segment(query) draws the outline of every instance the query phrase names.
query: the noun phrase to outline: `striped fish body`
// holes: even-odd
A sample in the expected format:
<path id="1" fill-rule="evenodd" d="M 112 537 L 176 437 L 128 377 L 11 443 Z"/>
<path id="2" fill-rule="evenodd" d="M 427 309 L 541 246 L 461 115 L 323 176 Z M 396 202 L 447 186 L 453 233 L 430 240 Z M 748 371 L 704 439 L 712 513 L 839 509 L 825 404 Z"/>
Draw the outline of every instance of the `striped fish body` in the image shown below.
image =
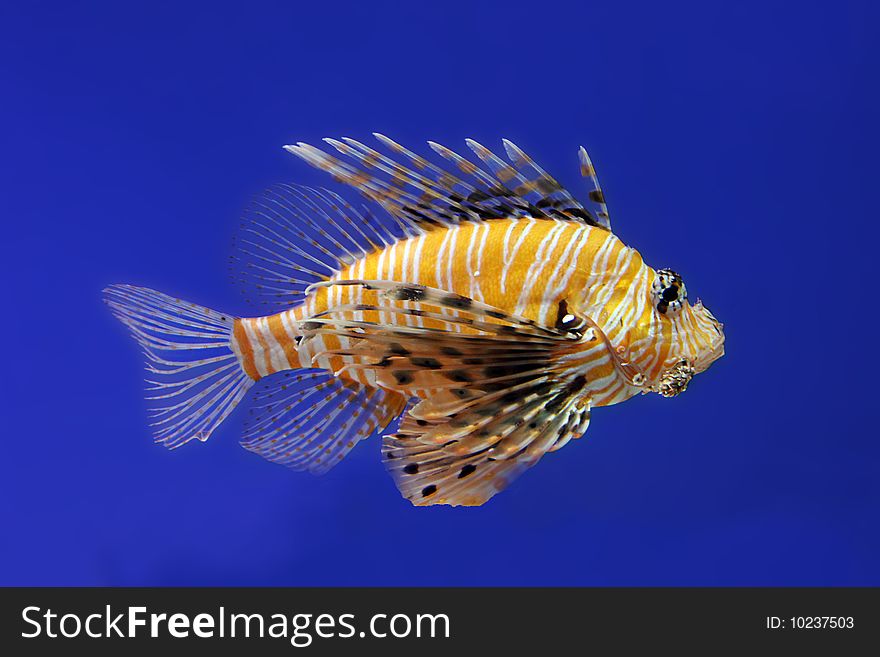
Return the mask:
<path id="1" fill-rule="evenodd" d="M 585 204 L 577 200 L 518 147 L 504 139 L 505 161 L 477 142 L 467 141 L 479 164 L 435 143 L 428 145 L 444 162 L 439 166 L 381 135 L 375 135 L 389 155 L 352 139 L 325 140 L 339 156 L 300 142 L 287 150 L 356 190 L 386 213 L 382 217 L 357 209 L 333 191 L 281 184 L 266 191 L 243 221 L 239 244 L 240 275 L 269 304 L 280 303 L 281 310 L 241 319 L 141 287 L 116 284 L 105 289 L 105 301 L 138 341 L 146 357 L 155 440 L 170 448 L 208 438 L 253 386 L 257 388 L 241 443 L 247 449 L 275 463 L 319 474 L 338 464 L 356 444 L 400 420 L 382 439 L 382 457 L 402 495 L 414 504 L 481 505 L 544 457 L 585 434 L 593 407 L 614 404 L 646 391 L 673 398 L 724 353 L 722 326 L 700 302 L 690 304 L 682 278 L 670 269 L 654 270 L 613 234 L 602 190 L 586 150 L 579 151 L 581 173 L 591 185 Z"/>
<path id="2" fill-rule="evenodd" d="M 448 291 L 545 325 L 561 322 L 569 312 L 597 317 L 614 345 L 624 350 L 627 332 L 622 328 L 650 310 L 632 303 L 636 283 L 646 284 L 648 271 L 637 252 L 606 231 L 570 221 L 539 219 L 507 219 L 480 223 L 465 223 L 451 228 L 435 229 L 374 252 L 338 272 L 331 280 L 381 280 L 420 285 Z M 345 370 L 346 358 L 324 355 L 350 347 L 349 339 L 325 334 L 299 348 L 299 322 L 332 311 L 377 303 L 377 293 L 358 286 L 321 287 L 311 293 L 301 306 L 269 316 L 239 319 L 235 332 L 236 349 L 248 374 L 255 380 L 283 370 L 318 366 L 364 385 L 378 385 L 373 371 Z M 615 368 L 605 352 L 586 343 L 577 365 L 593 383 L 594 407 L 620 402 L 641 391 L 615 376 Z M 368 310 L 354 312 L 359 320 L 390 326 L 442 327 L 442 322 L 418 316 Z M 428 389 L 405 389 L 407 393 L 423 396 L 432 394 Z M 405 308 L 408 302 L 392 301 L 389 305 Z M 459 310 L 449 309 L 449 316 L 460 316 Z M 467 330 L 461 324 L 452 330 Z"/>

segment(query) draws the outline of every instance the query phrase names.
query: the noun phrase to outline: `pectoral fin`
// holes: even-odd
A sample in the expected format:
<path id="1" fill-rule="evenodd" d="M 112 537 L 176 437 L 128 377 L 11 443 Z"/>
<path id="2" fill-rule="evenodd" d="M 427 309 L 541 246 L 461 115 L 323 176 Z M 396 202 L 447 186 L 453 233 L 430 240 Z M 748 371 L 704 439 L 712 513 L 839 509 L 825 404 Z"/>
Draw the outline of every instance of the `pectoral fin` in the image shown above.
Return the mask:
<path id="1" fill-rule="evenodd" d="M 585 322 L 568 320 L 549 327 L 461 296 L 421 286 L 383 281 L 340 281 L 320 285 L 359 285 L 374 293 L 374 303 L 337 307 L 309 318 L 304 339 L 328 333 L 349 338 L 348 347 L 328 353 L 345 359 L 345 369 L 369 371 L 380 386 L 420 400 L 411 406 L 397 432 L 384 438 L 382 454 L 401 492 L 415 504 L 477 505 L 485 502 L 545 455 L 585 432 L 590 416 L 590 382 L 587 375 L 589 359 L 609 358 L 606 343 L 585 333 L 592 330 Z M 400 318 L 391 325 L 360 320 L 358 313 L 374 313 L 379 311 Z M 423 326 L 407 324 L 405 318 L 416 316 L 425 322 Z"/>
<path id="2" fill-rule="evenodd" d="M 397 433 L 383 438 L 383 458 L 398 488 L 406 499 L 419 506 L 439 504 L 474 506 L 481 505 L 510 484 L 521 474 L 540 460 L 546 452 L 554 451 L 585 432 L 590 420 L 590 401 L 582 392 L 583 382 L 575 380 L 536 383 L 513 391 L 510 399 L 494 397 L 441 419 L 420 420 L 408 412 Z"/>

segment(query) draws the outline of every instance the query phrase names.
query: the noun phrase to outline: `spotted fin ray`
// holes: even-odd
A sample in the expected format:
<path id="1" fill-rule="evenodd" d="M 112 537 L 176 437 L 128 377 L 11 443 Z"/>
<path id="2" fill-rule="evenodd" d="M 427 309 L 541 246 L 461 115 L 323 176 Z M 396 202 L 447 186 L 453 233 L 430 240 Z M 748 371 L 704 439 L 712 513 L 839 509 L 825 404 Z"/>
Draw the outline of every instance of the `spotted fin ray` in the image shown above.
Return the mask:
<path id="1" fill-rule="evenodd" d="M 469 139 L 465 142 L 482 166 L 435 142 L 428 142 L 429 146 L 446 164 L 439 166 L 407 149 L 382 134 L 374 133 L 375 138 L 392 154 L 386 155 L 354 139 L 324 139 L 326 143 L 342 156 L 337 157 L 303 142 L 284 147 L 314 167 L 328 172 L 336 179 L 357 189 L 366 197 L 376 202 L 415 230 L 433 226 L 451 226 L 467 220 L 479 222 L 499 218 L 532 217 L 571 220 L 610 230 L 608 211 L 591 161 L 582 147 L 579 153 L 581 172 L 592 184 L 587 204 L 581 203 L 521 149 L 507 139 L 502 142 L 509 161 L 504 161 L 483 145 Z"/>
<path id="2" fill-rule="evenodd" d="M 595 337 L 587 323 L 567 320 L 551 328 L 458 295 L 418 285 L 385 281 L 328 281 L 317 286 L 357 285 L 374 294 L 374 302 L 350 307 L 339 307 L 308 318 L 301 325 L 305 341 L 327 334 L 347 336 L 352 345 L 330 352 L 346 360 L 343 370 L 370 372 L 381 387 L 409 398 L 420 392 L 421 401 L 410 406 L 398 431 L 383 440 L 385 460 L 404 496 L 416 504 L 482 504 L 540 458 L 584 433 L 589 421 L 591 401 L 589 382 L 570 357 L 595 351 L 608 351 L 608 345 Z M 432 326 L 390 325 L 356 319 L 355 312 L 390 310 L 390 302 L 410 304 L 398 312 L 415 311 L 432 322 Z M 441 310 L 455 311 L 447 316 Z"/>
<path id="3" fill-rule="evenodd" d="M 558 383 L 550 394 L 535 389 L 524 402 L 497 413 L 493 406 L 479 405 L 468 412 L 488 418 L 482 429 L 457 440 L 458 433 L 450 433 L 448 442 L 436 445 L 436 435 L 427 441 L 424 437 L 432 431 L 449 429 L 459 422 L 461 414 L 453 414 L 443 420 L 421 421 L 408 414 L 397 432 L 384 437 L 382 450 L 384 462 L 403 496 L 417 506 L 441 504 L 471 506 L 481 505 L 506 487 L 547 453 L 559 449 L 572 439 L 584 435 L 590 419 L 589 397 L 579 397 L 578 382 Z"/>
<path id="4" fill-rule="evenodd" d="M 298 350 L 305 353 L 316 338 L 327 335 L 347 338 L 348 345 L 345 349 L 313 352 L 313 360 L 328 355 L 340 356 L 347 364 L 336 373 L 370 370 L 376 378 L 379 385 L 415 396 L 421 389 L 450 388 L 464 399 L 481 392 L 467 383 L 482 379 L 486 390 L 507 387 L 506 375 L 525 376 L 528 372 L 539 373 L 555 366 L 556 358 L 575 349 L 582 335 L 566 328 L 547 328 L 528 318 L 519 317 L 460 295 L 418 285 L 385 281 L 342 280 L 319 283 L 312 287 L 357 285 L 363 288 L 365 303 L 337 306 L 309 317 L 299 324 L 298 329 L 302 337 Z M 395 313 L 419 319 L 422 325 L 399 322 L 368 321 L 359 315 L 369 313 Z M 506 362 L 509 366 L 499 369 L 498 364 Z"/>

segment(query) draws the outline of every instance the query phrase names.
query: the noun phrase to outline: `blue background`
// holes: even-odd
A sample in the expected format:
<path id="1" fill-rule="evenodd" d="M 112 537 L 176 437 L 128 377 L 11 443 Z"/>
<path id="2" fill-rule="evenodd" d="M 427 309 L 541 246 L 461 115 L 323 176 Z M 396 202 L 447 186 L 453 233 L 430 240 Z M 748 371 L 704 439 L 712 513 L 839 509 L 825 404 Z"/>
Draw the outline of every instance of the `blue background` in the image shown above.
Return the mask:
<path id="1" fill-rule="evenodd" d="M 875 267 L 877 221 L 878 12 L 867 3 L 734 3 L 338 3 L 154 4 L 142 11 L 118 2 L 78 9 L 71 3 L 5 3 L 0 13 L 2 156 L 3 377 L 0 476 L 0 584 L 255 584 L 880 585 L 880 450 L 876 420 Z M 343 135 L 365 138 L 379 130 L 415 148 L 427 138 L 458 148 L 467 136 L 493 146 L 510 137 L 576 192 L 585 192 L 577 173 L 576 146 L 586 144 L 597 164 L 617 233 L 656 267 L 673 266 L 726 326 L 728 354 L 674 401 L 651 396 L 596 411 L 587 437 L 550 456 L 483 509 L 414 508 L 402 500 L 380 463 L 378 442 L 365 443 L 322 479 L 270 464 L 238 447 L 241 410 L 208 441 L 172 453 L 153 445 L 147 429 L 140 354 L 100 301 L 100 288 L 113 281 L 147 285 L 229 312 L 248 312 L 227 278 L 226 260 L 239 215 L 251 196 L 274 181 L 329 182 L 281 149 L 282 144 Z"/>

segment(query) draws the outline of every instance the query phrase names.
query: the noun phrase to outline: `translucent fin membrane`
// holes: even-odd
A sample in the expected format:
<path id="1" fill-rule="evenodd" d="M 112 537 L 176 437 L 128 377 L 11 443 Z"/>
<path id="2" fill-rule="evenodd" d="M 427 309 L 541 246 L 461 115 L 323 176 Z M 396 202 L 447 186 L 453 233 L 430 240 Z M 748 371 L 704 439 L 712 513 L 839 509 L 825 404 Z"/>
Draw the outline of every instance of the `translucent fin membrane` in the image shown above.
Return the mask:
<path id="1" fill-rule="evenodd" d="M 104 298 L 114 315 L 128 327 L 146 357 L 148 399 L 151 403 L 152 425 L 156 441 L 170 448 L 176 448 L 194 438 L 205 441 L 240 401 L 253 382 L 242 370 L 230 344 L 234 318 L 198 305 L 192 304 L 146 288 L 124 285 L 114 285 L 104 289 Z"/>
<path id="2" fill-rule="evenodd" d="M 266 459 L 294 469 L 323 474 L 342 460 L 355 445 L 386 425 L 402 411 L 405 399 L 394 392 L 363 386 L 336 378 L 331 373 L 321 370 L 300 370 L 276 374 L 264 380 L 251 407 L 252 418 L 246 425 L 242 446 Z"/>
<path id="3" fill-rule="evenodd" d="M 302 302 L 307 285 L 330 278 L 344 266 L 352 263 L 411 234 L 401 222 L 389 216 L 381 219 L 364 210 L 357 209 L 332 191 L 290 184 L 278 184 L 268 189 L 254 201 L 244 215 L 232 258 L 232 275 L 241 285 L 246 302 L 263 306 L 292 306 Z"/>

